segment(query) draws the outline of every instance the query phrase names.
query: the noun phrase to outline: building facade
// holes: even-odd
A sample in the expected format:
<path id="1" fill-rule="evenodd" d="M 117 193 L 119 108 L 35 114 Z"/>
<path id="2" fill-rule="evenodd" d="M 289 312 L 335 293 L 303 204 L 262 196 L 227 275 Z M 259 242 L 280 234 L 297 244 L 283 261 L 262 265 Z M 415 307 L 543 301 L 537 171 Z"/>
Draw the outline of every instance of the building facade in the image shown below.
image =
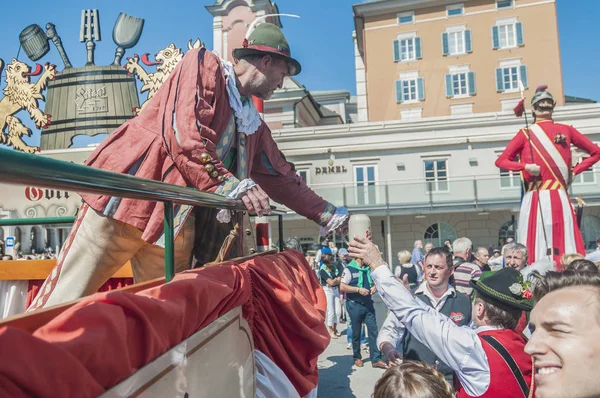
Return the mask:
<path id="1" fill-rule="evenodd" d="M 374 240 L 393 262 L 397 251 L 412 248 L 415 240 L 420 239 L 440 245 L 447 239 L 468 236 L 476 246 L 498 245 L 515 234 L 521 195 L 519 175 L 497 169 L 493 163 L 511 138 L 525 125 L 524 120 L 515 118 L 511 109 L 521 96 L 513 84 L 520 79 L 526 86 L 525 95 L 530 98 L 538 82 L 548 84 L 558 103 L 555 118 L 560 123 L 571 124 L 596 143 L 600 142 L 600 104 L 563 94 L 555 4 L 554 0 L 465 0 L 461 2 L 410 0 L 379 0 L 354 5 L 355 33 L 356 97 L 351 97 L 349 91 L 313 91 L 301 84 L 302 75 L 285 81 L 284 87 L 264 103 L 264 118 L 281 150 L 295 165 L 297 171 L 316 192 L 334 204 L 371 216 Z M 278 11 L 271 1 L 219 0 L 207 9 L 213 16 L 214 48 L 228 56 L 254 17 Z M 57 196 L 35 187 L 3 187 L 3 191 L 11 193 L 0 198 L 0 217 L 31 217 L 33 207 L 40 216 L 71 215 L 76 211 L 79 198 L 74 194 Z M 582 230 L 588 248 L 595 247 L 596 236 L 600 236 L 600 169 L 595 167 L 576 178 L 570 188 L 572 197 L 582 195 L 587 204 L 584 210 Z M 4 228 L 1 234 L 20 237 L 23 252 L 43 246 L 47 240 L 50 246 L 60 245 L 67 233 L 50 226 L 51 233 L 39 230 L 31 240 L 31 228 Z M 285 217 L 284 236 L 298 238 L 304 245 L 319 244 L 319 226 L 289 211 Z M 94 148 L 42 151 L 42 155 L 82 164 Z M 277 231 L 276 219 L 272 219 L 272 230 Z M 574 160 L 586 155 L 574 152 Z"/>
<path id="2" fill-rule="evenodd" d="M 357 87 L 360 108 L 367 110 L 361 114 L 361 121 L 405 120 L 440 116 L 461 115 L 511 110 L 520 99 L 519 80 L 523 83 L 527 97 L 531 97 L 537 85 L 548 84 L 560 107 L 564 102 L 556 8 L 555 0 L 479 0 L 451 1 L 381 0 L 354 5 L 357 49 L 357 81 L 363 80 L 365 84 Z"/>

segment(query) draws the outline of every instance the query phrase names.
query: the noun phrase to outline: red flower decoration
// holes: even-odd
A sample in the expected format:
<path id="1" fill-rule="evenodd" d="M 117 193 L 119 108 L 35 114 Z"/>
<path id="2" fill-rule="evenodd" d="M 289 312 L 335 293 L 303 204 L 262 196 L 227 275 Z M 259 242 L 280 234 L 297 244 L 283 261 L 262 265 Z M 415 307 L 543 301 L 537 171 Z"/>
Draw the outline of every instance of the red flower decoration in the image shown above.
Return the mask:
<path id="1" fill-rule="evenodd" d="M 523 293 L 523 297 L 527 300 L 530 300 L 533 296 L 532 292 L 528 289 Z"/>
<path id="2" fill-rule="evenodd" d="M 248 46 L 248 41 L 246 37 L 243 41 L 242 46 L 245 48 L 249 47 Z"/>

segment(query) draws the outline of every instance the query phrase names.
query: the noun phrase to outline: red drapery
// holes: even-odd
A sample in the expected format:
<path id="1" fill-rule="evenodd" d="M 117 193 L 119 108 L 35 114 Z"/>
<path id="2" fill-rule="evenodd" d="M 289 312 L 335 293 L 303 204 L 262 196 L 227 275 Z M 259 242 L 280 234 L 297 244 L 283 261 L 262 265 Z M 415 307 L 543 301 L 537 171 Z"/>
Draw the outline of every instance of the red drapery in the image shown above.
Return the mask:
<path id="1" fill-rule="evenodd" d="M 101 286 L 98 292 L 106 292 L 128 286 L 133 284 L 133 278 L 111 278 Z M 37 295 L 38 292 L 44 282 L 43 280 L 37 280 L 33 281 L 30 281 L 29 284 L 25 308 L 29 308 L 30 304 Z"/>
<path id="2" fill-rule="evenodd" d="M 99 293 L 86 298 L 31 334 L 8 327 L 0 328 L 0 350 L 4 358 L 0 363 L 0 396 L 22 397 L 27 396 L 47 397 L 70 396 L 76 390 L 79 397 L 97 396 L 200 329 L 235 307 L 243 305 L 244 316 L 252 328 L 255 348 L 263 352 L 281 368 L 302 397 L 313 389 L 318 383 L 317 357 L 327 346 L 329 339 L 323 320 L 326 306 L 324 294 L 315 275 L 300 253 L 292 251 L 257 257 L 242 264 L 228 263 L 178 274 L 172 282 L 136 293 L 118 292 Z"/>

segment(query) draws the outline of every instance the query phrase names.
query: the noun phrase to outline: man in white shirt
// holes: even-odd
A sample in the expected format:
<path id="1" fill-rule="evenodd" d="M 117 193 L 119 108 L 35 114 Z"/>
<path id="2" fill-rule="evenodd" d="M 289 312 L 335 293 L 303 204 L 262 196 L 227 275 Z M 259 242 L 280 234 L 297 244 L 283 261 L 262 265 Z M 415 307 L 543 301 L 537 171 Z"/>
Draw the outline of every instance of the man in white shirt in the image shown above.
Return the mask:
<path id="1" fill-rule="evenodd" d="M 586 259 L 596 263 L 600 262 L 600 237 L 597 237 L 596 241 L 597 245 L 597 249 L 596 250 L 592 252 L 587 254 L 585 257 Z"/>
<path id="2" fill-rule="evenodd" d="M 426 279 L 414 292 L 416 297 L 425 304 L 448 316 L 458 325 L 468 325 L 471 320 L 471 302 L 468 296 L 455 290 L 449 283 L 450 278 L 454 272 L 452 256 L 445 248 L 433 248 L 425 255 Z M 378 336 L 377 342 L 378 346 L 388 361 L 388 365 L 393 366 L 401 363 L 402 355 L 396 349 L 397 345 L 402 344 L 403 359 L 421 361 L 437 368 L 452 386 L 454 372 L 430 350 L 412 336 L 394 314 L 390 313 L 383 324 Z"/>
<path id="3" fill-rule="evenodd" d="M 472 308 L 472 320 L 477 329 L 474 330 L 465 326 L 459 327 L 448 317 L 423 304 L 401 283 L 397 281 L 383 260 L 379 251 L 373 243 L 363 238 L 354 237 L 349 249 L 351 256 L 361 258 L 372 270 L 371 276 L 382 299 L 390 310 L 405 326 L 408 332 L 421 342 L 454 371 L 460 384 L 457 393 L 458 398 L 478 397 L 529 397 L 533 374 L 531 357 L 524 352 L 525 344 L 524 338 L 514 331 L 523 310 L 530 310 L 531 306 L 527 301 L 531 294 L 517 270 L 513 268 L 505 268 L 482 280 L 471 282 L 471 286 L 478 292 Z"/>

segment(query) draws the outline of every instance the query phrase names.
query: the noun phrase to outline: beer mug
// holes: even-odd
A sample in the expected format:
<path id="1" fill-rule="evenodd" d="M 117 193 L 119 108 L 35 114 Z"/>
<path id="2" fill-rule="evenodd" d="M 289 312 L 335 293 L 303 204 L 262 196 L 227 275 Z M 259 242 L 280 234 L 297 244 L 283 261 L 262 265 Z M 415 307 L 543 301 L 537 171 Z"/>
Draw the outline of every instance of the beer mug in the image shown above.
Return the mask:
<path id="1" fill-rule="evenodd" d="M 348 239 L 351 241 L 355 236 L 360 237 L 365 237 L 372 242 L 372 236 L 371 223 L 370 219 L 367 215 L 363 214 L 354 214 L 350 216 L 348 226 Z"/>

